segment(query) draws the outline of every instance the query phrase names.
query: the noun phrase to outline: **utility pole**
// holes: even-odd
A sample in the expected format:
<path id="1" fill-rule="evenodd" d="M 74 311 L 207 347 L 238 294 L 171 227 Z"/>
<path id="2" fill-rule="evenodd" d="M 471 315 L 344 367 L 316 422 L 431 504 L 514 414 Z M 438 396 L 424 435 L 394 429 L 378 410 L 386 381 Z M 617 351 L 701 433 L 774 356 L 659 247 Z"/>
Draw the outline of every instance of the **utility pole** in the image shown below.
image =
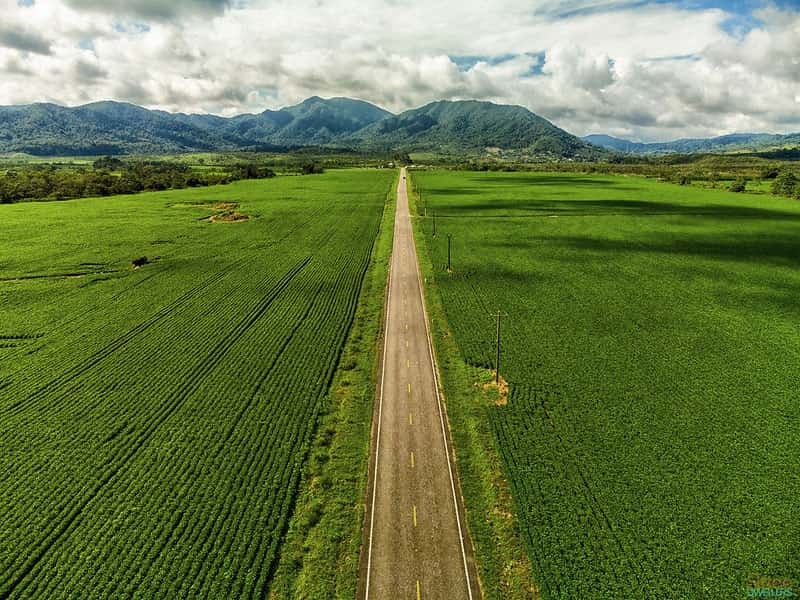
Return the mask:
<path id="1" fill-rule="evenodd" d="M 451 234 L 447 234 L 448 243 L 447 264 L 447 271 L 450 272 L 451 270 Z"/>
<path id="2" fill-rule="evenodd" d="M 500 359 L 501 339 L 501 318 L 505 315 L 499 311 L 492 316 L 496 316 L 496 335 L 495 372 L 495 383 L 499 386 Z"/>
<path id="3" fill-rule="evenodd" d="M 433 237 L 436 237 L 436 214 L 434 210 L 433 215 Z"/>

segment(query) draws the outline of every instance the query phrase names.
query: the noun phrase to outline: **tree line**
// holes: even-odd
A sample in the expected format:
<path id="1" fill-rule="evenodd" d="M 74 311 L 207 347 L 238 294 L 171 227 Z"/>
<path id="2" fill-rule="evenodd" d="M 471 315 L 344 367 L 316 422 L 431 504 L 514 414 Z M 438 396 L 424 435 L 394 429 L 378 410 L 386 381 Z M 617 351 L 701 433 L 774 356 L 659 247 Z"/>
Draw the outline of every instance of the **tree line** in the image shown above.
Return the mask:
<path id="1" fill-rule="evenodd" d="M 769 182 L 768 189 L 775 195 L 800 198 L 800 178 L 797 167 L 787 161 L 768 161 L 761 158 L 742 155 L 671 155 L 659 158 L 616 156 L 607 161 L 597 162 L 562 161 L 540 164 L 522 163 L 489 159 L 464 159 L 453 162 L 456 169 L 479 171 L 523 171 L 540 170 L 589 174 L 635 175 L 659 179 L 664 182 L 687 185 L 697 182 L 712 188 L 720 188 L 735 192 L 746 192 L 760 182 Z"/>
<path id="2" fill-rule="evenodd" d="M 104 157 L 95 161 L 91 167 L 75 168 L 60 168 L 53 166 L 26 166 L 11 168 L 0 179 L 0 203 L 11 203 L 30 200 L 61 200 L 73 198 L 92 197 L 207 186 L 225 184 L 244 179 L 260 179 L 274 177 L 275 173 L 272 169 L 255 164 L 245 164 L 233 166 L 223 171 L 197 171 L 184 164 L 154 161 L 141 161 L 127 162 L 111 157 Z"/>

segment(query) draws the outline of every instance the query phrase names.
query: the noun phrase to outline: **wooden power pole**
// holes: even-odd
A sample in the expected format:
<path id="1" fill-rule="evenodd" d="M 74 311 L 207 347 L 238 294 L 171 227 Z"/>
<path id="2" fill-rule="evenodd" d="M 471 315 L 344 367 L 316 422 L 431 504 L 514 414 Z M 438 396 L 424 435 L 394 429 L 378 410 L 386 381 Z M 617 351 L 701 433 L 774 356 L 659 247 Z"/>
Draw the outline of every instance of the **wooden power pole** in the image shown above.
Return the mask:
<path id="1" fill-rule="evenodd" d="M 501 345 L 501 318 L 508 315 L 498 311 L 491 316 L 496 316 L 496 338 L 495 361 L 495 383 L 499 386 L 500 361 Z"/>
<path id="2" fill-rule="evenodd" d="M 450 272 L 451 270 L 451 234 L 448 234 L 447 237 L 448 241 L 447 262 L 447 271 Z"/>

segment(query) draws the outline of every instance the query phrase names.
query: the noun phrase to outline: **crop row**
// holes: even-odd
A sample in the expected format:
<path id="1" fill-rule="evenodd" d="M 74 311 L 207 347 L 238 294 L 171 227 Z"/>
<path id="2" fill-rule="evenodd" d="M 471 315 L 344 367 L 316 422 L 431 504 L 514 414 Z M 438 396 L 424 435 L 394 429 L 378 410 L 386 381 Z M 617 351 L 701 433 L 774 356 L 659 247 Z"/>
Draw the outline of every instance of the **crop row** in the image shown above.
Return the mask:
<path id="1" fill-rule="evenodd" d="M 800 384 L 798 318 L 800 210 L 795 203 L 709 190 L 693 190 L 631 178 L 590 178 L 556 174 L 489 174 L 428 171 L 415 176 L 425 193 L 428 218 L 419 218 L 433 266 L 436 286 L 464 362 L 483 368 L 494 367 L 495 311 L 503 313 L 501 373 L 511 386 L 507 406 L 484 407 L 513 496 L 520 527 L 543 598 L 730 598 L 744 596 L 749 572 L 800 580 L 800 555 L 796 551 L 800 463 L 797 412 Z M 444 271 L 450 234 L 452 272 Z M 437 237 L 433 236 L 431 214 L 437 213 Z"/>
<path id="2" fill-rule="evenodd" d="M 49 371 L 18 368 L 13 374 L 20 384 L 1 391 L 0 472 L 5 480 L 18 482 L 0 490 L 0 522 L 5 535 L 0 551 L 0 596 L 61 598 L 80 592 L 82 597 L 265 597 L 291 509 L 310 439 L 352 317 L 383 206 L 384 185 L 359 179 L 368 199 L 356 210 L 340 208 L 321 219 L 317 200 L 293 208 L 305 218 L 294 221 L 306 229 L 301 242 L 286 243 L 283 230 L 265 244 L 259 237 L 270 232 L 271 219 L 213 230 L 242 236 L 236 257 L 221 263 L 167 268 L 126 294 L 134 321 L 124 328 L 109 318 L 114 335 L 90 337 L 74 355 L 47 353 L 33 359 L 52 361 Z M 114 315 L 98 305 L 93 316 Z M 75 319 L 60 331 L 74 331 Z M 264 203 L 265 212 L 283 207 Z M 160 292 L 172 300 L 159 303 Z M 171 289 L 180 281 L 183 292 Z"/>

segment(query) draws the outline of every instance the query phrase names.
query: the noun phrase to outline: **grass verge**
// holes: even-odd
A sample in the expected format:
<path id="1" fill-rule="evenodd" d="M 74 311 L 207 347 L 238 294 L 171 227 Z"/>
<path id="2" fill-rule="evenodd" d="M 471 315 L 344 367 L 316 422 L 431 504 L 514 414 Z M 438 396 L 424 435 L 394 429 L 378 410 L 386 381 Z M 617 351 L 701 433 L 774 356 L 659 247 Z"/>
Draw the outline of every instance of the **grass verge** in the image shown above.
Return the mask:
<path id="1" fill-rule="evenodd" d="M 407 182 L 414 233 L 420 267 L 425 283 L 424 292 L 438 368 L 454 446 L 467 523 L 474 547 L 482 593 L 485 599 L 509 600 L 539 598 L 540 594 L 533 580 L 530 564 L 515 514 L 510 488 L 502 473 L 502 466 L 488 418 L 488 411 L 503 400 L 496 386 L 486 385 L 491 379 L 491 372 L 465 364 L 448 324 L 445 311 L 436 284 L 436 276 L 447 274 L 434 272 L 426 242 L 416 207 L 418 196 L 414 193 L 410 175 Z"/>
<path id="2" fill-rule="evenodd" d="M 328 409 L 321 417 L 301 484 L 296 506 L 283 544 L 278 567 L 270 591 L 270 598 L 355 598 L 356 592 L 368 470 L 371 425 L 383 322 L 385 291 L 392 246 L 397 177 L 387 196 L 380 229 L 375 241 L 370 262 L 359 296 L 358 306 L 329 392 Z"/>

